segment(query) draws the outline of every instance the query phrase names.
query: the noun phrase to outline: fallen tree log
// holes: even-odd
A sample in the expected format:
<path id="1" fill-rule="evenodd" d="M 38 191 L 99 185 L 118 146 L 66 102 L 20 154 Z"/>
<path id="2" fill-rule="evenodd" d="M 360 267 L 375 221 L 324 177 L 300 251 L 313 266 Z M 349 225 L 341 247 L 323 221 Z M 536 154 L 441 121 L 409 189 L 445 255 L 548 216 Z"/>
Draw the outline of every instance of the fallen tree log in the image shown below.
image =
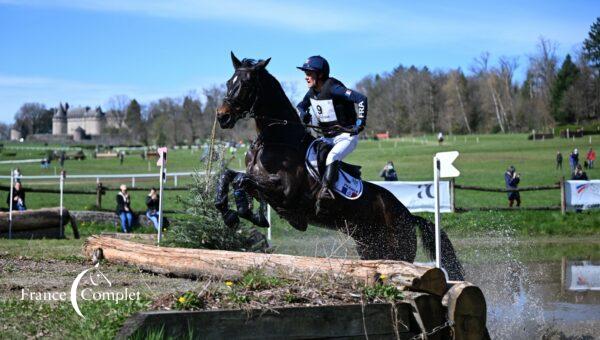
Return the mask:
<path id="1" fill-rule="evenodd" d="M 61 213 L 60 208 L 44 208 L 40 209 L 21 211 L 12 211 L 12 226 L 10 225 L 9 212 L 0 212 L 0 237 L 7 237 L 9 233 L 9 229 L 13 233 L 12 237 L 25 237 L 29 238 L 48 237 L 64 237 L 64 226 L 70 222 L 73 232 L 74 237 L 78 239 L 79 234 L 75 218 L 72 217 L 67 209 L 62 208 L 62 225 L 61 222 Z"/>
<path id="2" fill-rule="evenodd" d="M 350 277 L 370 284 L 383 279 L 388 283 L 403 287 L 404 289 L 429 293 L 441 297 L 448 290 L 444 273 L 439 269 L 400 261 L 380 260 L 357 260 L 326 258 L 320 258 L 279 254 L 250 253 L 216 250 L 173 248 L 152 246 L 103 236 L 90 236 L 84 244 L 84 254 L 91 258 L 103 258 L 110 262 L 132 265 L 151 272 L 182 277 L 198 277 L 217 276 L 225 278 L 235 278 L 251 268 L 260 267 L 270 274 L 288 278 L 300 278 L 307 275 L 328 275 Z"/>

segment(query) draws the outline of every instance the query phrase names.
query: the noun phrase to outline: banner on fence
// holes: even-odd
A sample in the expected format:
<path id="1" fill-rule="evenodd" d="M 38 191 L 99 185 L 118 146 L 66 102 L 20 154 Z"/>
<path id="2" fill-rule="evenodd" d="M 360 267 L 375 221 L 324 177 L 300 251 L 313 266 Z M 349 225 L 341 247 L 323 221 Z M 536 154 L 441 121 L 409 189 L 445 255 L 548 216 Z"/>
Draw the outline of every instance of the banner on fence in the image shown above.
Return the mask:
<path id="1" fill-rule="evenodd" d="M 600 180 L 582 181 L 576 180 L 574 181 L 566 181 L 565 186 L 566 206 L 568 211 L 579 210 L 583 210 L 596 208 L 600 208 Z"/>
<path id="2" fill-rule="evenodd" d="M 381 186 L 388 190 L 397 198 L 412 212 L 434 212 L 435 208 L 435 205 L 433 181 L 411 182 L 381 181 L 375 181 L 374 184 Z M 452 212 L 450 192 L 450 181 L 440 181 L 440 212 Z"/>

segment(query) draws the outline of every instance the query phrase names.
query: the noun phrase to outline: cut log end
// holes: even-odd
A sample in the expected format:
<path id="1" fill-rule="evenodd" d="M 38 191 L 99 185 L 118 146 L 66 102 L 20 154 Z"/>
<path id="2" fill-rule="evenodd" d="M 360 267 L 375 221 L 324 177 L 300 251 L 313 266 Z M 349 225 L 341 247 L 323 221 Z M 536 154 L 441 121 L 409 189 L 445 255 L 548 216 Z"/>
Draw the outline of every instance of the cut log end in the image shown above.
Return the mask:
<path id="1" fill-rule="evenodd" d="M 489 335 L 486 326 L 487 309 L 485 299 L 481 290 L 476 286 L 468 282 L 460 282 L 453 285 L 444 296 L 442 301 L 443 305 L 447 307 L 448 313 L 448 319 L 454 322 L 454 334 L 456 340 L 477 339 L 489 339 Z"/>

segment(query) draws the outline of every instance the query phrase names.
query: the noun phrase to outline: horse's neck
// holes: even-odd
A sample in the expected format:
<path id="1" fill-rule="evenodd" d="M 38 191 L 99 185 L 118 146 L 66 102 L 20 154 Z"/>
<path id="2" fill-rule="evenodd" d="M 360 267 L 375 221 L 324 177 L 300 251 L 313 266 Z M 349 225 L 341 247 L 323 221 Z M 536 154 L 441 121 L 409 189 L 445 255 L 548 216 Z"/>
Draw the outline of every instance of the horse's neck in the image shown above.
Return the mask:
<path id="1" fill-rule="evenodd" d="M 304 129 L 294 108 L 291 104 L 280 85 L 275 78 L 270 75 L 266 74 L 262 81 L 264 85 L 261 101 L 257 111 L 257 117 L 263 117 L 256 119 L 256 126 L 258 137 L 270 143 L 295 144 L 299 143 L 304 133 Z"/>

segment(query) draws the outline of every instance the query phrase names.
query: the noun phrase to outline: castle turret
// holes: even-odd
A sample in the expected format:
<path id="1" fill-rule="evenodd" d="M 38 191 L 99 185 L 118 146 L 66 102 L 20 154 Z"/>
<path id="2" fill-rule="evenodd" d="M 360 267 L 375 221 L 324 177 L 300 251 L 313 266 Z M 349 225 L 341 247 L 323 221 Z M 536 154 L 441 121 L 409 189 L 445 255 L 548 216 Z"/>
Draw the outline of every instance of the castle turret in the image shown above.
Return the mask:
<path id="1" fill-rule="evenodd" d="M 52 120 L 52 135 L 67 135 L 67 111 L 70 106 L 66 102 L 64 106 L 60 103 L 58 108 L 55 109 L 55 113 Z"/>

